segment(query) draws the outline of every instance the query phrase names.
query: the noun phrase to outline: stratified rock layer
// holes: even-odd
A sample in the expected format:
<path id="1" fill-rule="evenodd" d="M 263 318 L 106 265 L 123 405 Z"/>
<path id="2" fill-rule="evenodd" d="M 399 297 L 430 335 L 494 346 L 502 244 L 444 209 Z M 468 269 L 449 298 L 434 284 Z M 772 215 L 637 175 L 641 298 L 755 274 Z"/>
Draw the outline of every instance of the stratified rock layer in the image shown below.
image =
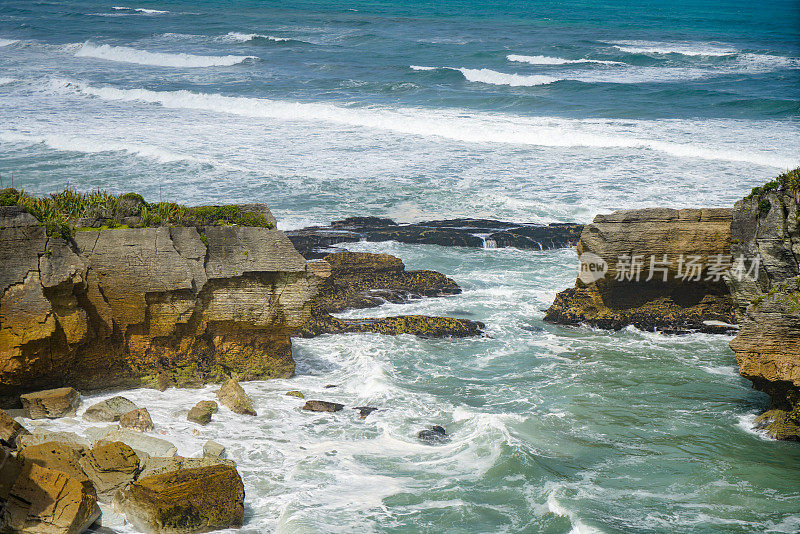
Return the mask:
<path id="1" fill-rule="evenodd" d="M 376 307 L 386 302 L 401 303 L 425 297 L 436 297 L 458 294 L 462 290 L 453 280 L 438 272 L 426 270 L 406 271 L 405 266 L 399 258 L 386 254 L 340 252 L 327 255 L 321 264 L 329 270 L 312 302 L 312 316 L 299 332 L 301 337 L 312 337 L 323 334 L 360 333 L 376 333 L 389 335 L 410 334 L 427 337 L 463 337 L 479 335 L 484 325 L 478 322 L 462 319 L 416 315 L 367 319 L 339 319 L 329 314 L 349 309 L 359 309 Z"/>
<path id="2" fill-rule="evenodd" d="M 731 209 L 675 209 L 654 208 L 616 212 L 608 215 L 598 215 L 593 223 L 584 227 L 577 249 L 584 275 L 579 277 L 575 287 L 560 292 L 544 317 L 546 321 L 564 324 L 587 324 L 616 330 L 631 324 L 642 329 L 678 332 L 690 330 L 718 331 L 721 327 L 709 325 L 707 321 L 727 323 L 734 322 L 733 302 L 720 271 L 714 267 L 730 260 L 730 241 Z M 598 257 L 607 264 L 608 271 L 595 281 L 587 267 Z M 636 263 L 642 264 L 637 274 Z"/>
<path id="3" fill-rule="evenodd" d="M 48 235 L 36 219 L 15 206 L 0 207 L 0 406 L 15 406 L 20 393 L 68 385 L 82 391 L 114 387 L 146 387 L 189 386 L 222 380 L 234 374 L 240 379 L 292 376 L 294 368 L 290 350 L 290 335 L 307 321 L 321 270 L 312 271 L 282 232 L 262 227 L 170 227 L 91 230 L 76 232 L 73 243 Z"/>
<path id="4" fill-rule="evenodd" d="M 750 258 L 760 257 L 760 266 L 757 275 L 731 280 L 731 289 L 736 301 L 740 328 L 739 335 L 729 344 L 735 353 L 741 375 L 753 382 L 754 387 L 770 395 L 772 409 L 758 421 L 772 436 L 781 439 L 800 440 L 800 261 L 800 214 L 798 207 L 800 192 L 795 181 L 740 201 L 735 204 L 732 227 L 732 253 Z"/>

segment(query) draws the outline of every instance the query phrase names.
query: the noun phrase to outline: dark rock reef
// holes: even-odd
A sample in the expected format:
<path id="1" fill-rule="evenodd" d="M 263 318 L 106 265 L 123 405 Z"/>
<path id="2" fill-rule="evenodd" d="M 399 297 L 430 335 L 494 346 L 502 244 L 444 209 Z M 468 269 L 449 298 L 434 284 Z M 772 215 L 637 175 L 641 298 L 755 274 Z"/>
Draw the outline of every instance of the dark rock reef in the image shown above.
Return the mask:
<path id="1" fill-rule="evenodd" d="M 730 229 L 732 213 L 730 209 L 681 209 L 655 208 L 623 211 L 597 216 L 592 224 L 585 226 L 577 247 L 580 263 L 580 271 L 575 287 L 560 292 L 546 314 L 545 321 L 573 325 L 584 323 L 602 328 L 619 329 L 629 325 L 642 329 L 679 333 L 689 331 L 721 332 L 729 330 L 735 320 L 733 300 L 724 281 L 722 268 L 730 257 Z"/>
<path id="2" fill-rule="evenodd" d="M 297 333 L 302 337 L 312 337 L 323 334 L 350 333 L 376 333 L 394 335 L 406 333 L 429 337 L 462 337 L 478 335 L 484 325 L 478 322 L 462 319 L 418 315 L 362 319 L 337 319 L 330 314 L 348 309 L 359 309 L 376 307 L 386 302 L 401 303 L 425 297 L 435 297 L 458 294 L 462 290 L 453 280 L 435 271 L 406 271 L 405 266 L 399 258 L 385 254 L 341 252 L 327 255 L 321 264 L 330 268 L 311 303 L 311 318 Z"/>
<path id="3" fill-rule="evenodd" d="M 735 299 L 740 328 L 739 333 L 729 345 L 735 353 L 741 375 L 753 382 L 753 387 L 770 395 L 770 410 L 757 419 L 756 424 L 777 439 L 800 440 L 800 260 L 800 169 L 796 169 L 757 189 L 752 194 L 735 205 L 731 229 L 732 237 L 732 252 L 736 255 L 760 258 L 759 269 L 750 276 L 730 279 L 731 291 Z"/>
<path id="4" fill-rule="evenodd" d="M 286 232 L 289 238 L 301 254 L 308 259 L 319 259 L 331 252 L 331 248 L 338 244 L 365 240 L 370 242 L 393 241 L 411 244 L 427 244 L 481 248 L 508 247 L 539 250 L 575 246 L 584 225 L 569 223 L 552 223 L 548 225 L 525 224 L 483 219 L 458 219 L 431 221 L 409 224 L 398 224 L 390 219 L 374 217 L 351 217 L 331 223 L 328 227 L 312 227 Z"/>

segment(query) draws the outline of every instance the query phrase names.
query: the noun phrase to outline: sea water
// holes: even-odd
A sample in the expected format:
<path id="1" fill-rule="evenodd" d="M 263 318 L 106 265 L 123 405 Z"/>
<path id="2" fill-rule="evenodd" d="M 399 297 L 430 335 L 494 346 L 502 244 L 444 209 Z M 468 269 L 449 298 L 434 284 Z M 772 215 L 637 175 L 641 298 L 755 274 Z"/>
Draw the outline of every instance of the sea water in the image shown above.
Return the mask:
<path id="1" fill-rule="evenodd" d="M 140 192 L 150 201 L 167 200 L 185 203 L 266 202 L 285 230 L 357 215 L 389 216 L 401 222 L 450 217 L 487 217 L 525 222 L 590 221 L 595 214 L 624 208 L 730 206 L 755 186 L 800 163 L 800 11 L 795 1 L 595 1 L 539 2 L 462 1 L 138 2 L 0 0 L 0 180 L 40 196 L 68 187 Z M 159 436 L 174 441 L 183 455 L 197 455 L 208 438 L 220 442 L 239 466 L 247 492 L 244 532 L 546 532 L 550 533 L 797 532 L 800 528 L 800 448 L 751 431 L 753 416 L 767 407 L 767 398 L 739 376 L 726 335 L 669 336 L 626 329 L 619 332 L 548 325 L 541 320 L 557 291 L 574 284 L 577 263 L 573 250 L 533 251 L 358 243 L 351 250 L 394 253 L 410 268 L 436 269 L 452 277 L 465 289 L 461 295 L 343 313 L 350 318 L 415 313 L 462 317 L 485 322 L 487 336 L 457 341 L 360 334 L 293 341 L 296 378 L 243 384 L 260 411 L 254 419 L 224 409 L 195 434 L 184 413 L 200 399 L 212 399 L 214 389 L 125 392 L 127 397 L 150 410 Z M 349 407 L 336 414 L 304 414 L 301 400 L 283 395 L 290 388 Z M 419 443 L 415 433 L 433 423 L 445 426 L 451 441 L 438 447 Z M 40 424 L 47 428 L 85 430 L 81 417 Z M 362 421 L 351 407 L 363 405 L 380 408 Z M 111 395 L 84 398 L 84 406 Z"/>

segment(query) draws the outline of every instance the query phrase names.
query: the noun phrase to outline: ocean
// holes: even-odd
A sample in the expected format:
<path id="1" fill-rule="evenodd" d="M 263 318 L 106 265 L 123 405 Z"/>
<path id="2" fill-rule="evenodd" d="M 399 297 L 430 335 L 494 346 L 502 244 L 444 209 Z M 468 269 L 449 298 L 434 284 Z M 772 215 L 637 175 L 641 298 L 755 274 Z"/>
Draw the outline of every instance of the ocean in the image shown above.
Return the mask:
<path id="1" fill-rule="evenodd" d="M 800 4 L 795 0 L 519 1 L 159 1 L 126 2 L 0 0 L 0 180 L 37 196 L 71 188 L 141 192 L 148 201 L 167 200 L 189 204 L 265 202 L 286 230 L 358 215 L 377 215 L 403 222 L 460 217 L 481 217 L 534 223 L 591 221 L 594 215 L 628 207 L 727 207 L 779 173 L 800 165 Z M 438 269 L 464 288 L 461 295 L 341 314 L 350 317 L 420 313 L 463 317 L 487 323 L 487 337 L 441 341 L 362 334 L 294 340 L 295 379 L 244 383 L 261 413 L 255 420 L 227 412 L 195 435 L 184 414 L 198 399 L 212 396 L 213 386 L 201 390 L 131 391 L 124 395 L 150 410 L 158 431 L 191 456 L 210 438 L 226 446 L 246 485 L 245 533 L 358 532 L 735 533 L 800 531 L 800 447 L 768 439 L 750 428 L 755 415 L 766 408 L 768 398 L 740 377 L 726 335 L 671 336 L 626 329 L 618 332 L 548 325 L 541 318 L 557 292 L 574 284 L 577 262 L 574 250 L 465 249 L 391 243 L 357 243 L 348 249 L 396 254 L 411 268 Z M 352 406 L 371 405 L 380 409 L 362 421 L 354 410 L 322 415 L 302 414 L 289 389 Z M 446 426 L 451 441 L 435 448 L 418 442 L 415 432 L 434 423 Z M 78 419 L 42 423 L 50 427 L 81 430 L 87 425 Z M 84 406 L 109 395 L 87 396 Z"/>

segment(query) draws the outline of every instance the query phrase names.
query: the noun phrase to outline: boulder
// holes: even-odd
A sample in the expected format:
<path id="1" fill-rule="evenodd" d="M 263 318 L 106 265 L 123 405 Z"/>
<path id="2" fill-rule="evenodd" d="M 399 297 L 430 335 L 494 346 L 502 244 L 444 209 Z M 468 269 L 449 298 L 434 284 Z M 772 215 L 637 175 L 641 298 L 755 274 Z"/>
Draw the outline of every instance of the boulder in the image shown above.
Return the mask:
<path id="1" fill-rule="evenodd" d="M 327 314 L 323 316 L 313 316 L 300 332 L 299 337 L 313 337 L 324 334 L 365 333 L 370 333 L 386 335 L 399 335 L 406 334 L 413 335 L 423 338 L 459 338 L 480 336 L 485 328 L 484 323 L 467 319 L 418 315 L 410 315 L 375 318 L 351 319 L 341 319 Z"/>
<path id="2" fill-rule="evenodd" d="M 223 385 L 217 393 L 217 397 L 222 404 L 227 407 L 235 413 L 239 414 L 255 416 L 257 415 L 252 399 L 246 394 L 244 390 L 237 381 L 233 379 L 228 379 Z"/>
<path id="3" fill-rule="evenodd" d="M 304 395 L 302 392 L 295 390 L 291 390 L 293 391 L 288 391 L 285 396 L 290 396 L 302 399 L 304 399 Z"/>
<path id="4" fill-rule="evenodd" d="M 20 399 L 27 418 L 33 419 L 52 418 L 58 418 L 70 416 L 74 416 L 80 402 L 80 396 L 77 390 L 69 387 L 47 390 L 20 395 Z"/>
<path id="5" fill-rule="evenodd" d="M 22 449 L 33 446 L 46 443 L 55 442 L 63 443 L 82 450 L 91 448 L 91 443 L 85 438 L 75 433 L 69 432 L 54 432 L 36 428 L 31 434 L 20 435 L 17 439 L 18 448 Z"/>
<path id="6" fill-rule="evenodd" d="M 210 440 L 204 444 L 203 451 L 203 458 L 221 458 L 225 451 L 225 447 L 220 444 Z"/>
<path id="7" fill-rule="evenodd" d="M 199 401 L 189 412 L 187 415 L 187 420 L 204 426 L 210 423 L 213 414 L 218 412 L 218 406 L 216 402 L 212 401 Z"/>
<path id="8" fill-rule="evenodd" d="M 147 432 L 153 430 L 154 426 L 150 414 L 146 408 L 132 410 L 120 417 L 119 423 L 121 428 L 134 430 L 140 432 Z"/>
<path id="9" fill-rule="evenodd" d="M 115 498 L 115 508 L 122 511 L 137 530 L 150 534 L 179 534 L 205 532 L 220 529 L 241 527 L 244 513 L 244 488 L 236 467 L 224 465 L 185 469 L 142 478 L 120 491 Z"/>
<path id="10" fill-rule="evenodd" d="M 85 410 L 83 417 L 86 421 L 93 422 L 114 422 L 119 421 L 120 417 L 129 412 L 138 408 L 133 402 L 121 396 L 116 396 L 100 402 L 91 406 Z"/>
<path id="11" fill-rule="evenodd" d="M 99 518 L 101 513 L 94 495 L 81 482 L 61 471 L 42 467 L 32 462 L 22 461 L 21 468 L 10 490 L 3 516 L 7 523 L 6 531 L 43 534 L 80 534 Z"/>
<path id="12" fill-rule="evenodd" d="M 124 487 L 134 479 L 140 470 L 140 460 L 132 448 L 121 442 L 101 442 L 97 444 L 80 459 L 80 466 L 93 483 L 100 501 L 109 503 L 117 490 Z"/>
<path id="13" fill-rule="evenodd" d="M 301 409 L 308 411 L 321 412 L 337 412 L 343 409 L 345 405 L 337 403 L 327 401 L 317 400 L 308 400 Z"/>
<path id="14" fill-rule="evenodd" d="M 22 436 L 31 434 L 27 430 L 10 416 L 7 412 L 0 410 L 0 444 L 4 445 L 13 449 L 17 448 L 17 439 Z"/>
<path id="15" fill-rule="evenodd" d="M 107 427 L 90 432 L 91 429 L 87 430 L 87 434 L 91 434 L 96 442 L 108 442 L 121 441 L 130 447 L 141 457 L 151 456 L 162 457 L 167 457 L 174 456 L 178 450 L 171 442 L 132 430 L 128 429 L 119 429 L 112 427 Z"/>
<path id="16" fill-rule="evenodd" d="M 217 458 L 190 458 L 176 456 L 172 457 L 149 457 L 142 461 L 142 469 L 138 476 L 139 479 L 184 469 L 207 467 L 217 465 L 221 465 L 236 466 L 235 461 Z"/>
<path id="17" fill-rule="evenodd" d="M 50 442 L 27 447 L 19 453 L 19 458 L 43 467 L 63 472 L 84 485 L 88 494 L 96 495 L 94 485 L 84 471 L 80 463 L 85 449 L 72 443 L 60 442 Z"/>
<path id="18" fill-rule="evenodd" d="M 419 431 L 417 435 L 418 439 L 428 444 L 439 444 L 446 443 L 449 439 L 444 428 L 438 424 L 426 429 Z"/>

